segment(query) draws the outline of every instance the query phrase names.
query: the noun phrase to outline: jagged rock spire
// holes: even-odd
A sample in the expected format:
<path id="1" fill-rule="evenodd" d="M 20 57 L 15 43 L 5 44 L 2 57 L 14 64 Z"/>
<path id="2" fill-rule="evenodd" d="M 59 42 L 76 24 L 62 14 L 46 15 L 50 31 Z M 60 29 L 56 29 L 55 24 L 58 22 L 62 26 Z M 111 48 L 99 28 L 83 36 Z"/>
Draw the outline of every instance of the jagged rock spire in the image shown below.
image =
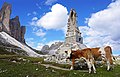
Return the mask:
<path id="1" fill-rule="evenodd" d="M 2 7 L 0 11 L 0 31 L 3 31 L 7 33 L 19 41 L 25 43 L 25 41 L 24 36 L 26 31 L 26 27 L 24 26 L 22 26 L 20 25 L 19 16 L 17 16 L 14 18 L 10 19 L 11 9 L 11 5 L 5 2 Z"/>
<path id="2" fill-rule="evenodd" d="M 11 11 L 11 5 L 5 2 L 2 7 L 0 11 L 0 31 L 4 31 L 8 33 L 10 33 L 9 22 Z"/>
<path id="3" fill-rule="evenodd" d="M 77 18 L 77 14 L 74 9 L 71 9 L 68 20 L 67 31 L 65 40 L 66 44 L 76 44 L 74 43 L 78 42 L 82 44 L 83 44 L 83 37 L 82 39 L 81 34 L 78 27 L 77 26 L 77 21 L 76 23 Z"/>
<path id="4" fill-rule="evenodd" d="M 26 43 L 25 42 L 24 35 L 26 31 L 26 27 L 25 26 L 21 26 L 20 24 L 19 17 L 17 16 L 14 18 L 10 19 L 10 25 L 9 23 L 10 26 L 11 36 L 18 40 L 18 41 Z"/>

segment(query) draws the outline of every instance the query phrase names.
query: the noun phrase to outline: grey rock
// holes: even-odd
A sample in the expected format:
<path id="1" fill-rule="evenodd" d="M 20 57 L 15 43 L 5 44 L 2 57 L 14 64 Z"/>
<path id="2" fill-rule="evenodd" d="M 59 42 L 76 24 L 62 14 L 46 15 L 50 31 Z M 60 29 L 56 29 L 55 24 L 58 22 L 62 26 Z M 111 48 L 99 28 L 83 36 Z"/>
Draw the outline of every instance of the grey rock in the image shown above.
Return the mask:
<path id="1" fill-rule="evenodd" d="M 26 27 L 24 26 L 20 26 L 20 24 L 19 17 L 17 16 L 14 18 L 10 19 L 10 25 L 9 23 L 10 26 L 11 36 L 18 40 L 19 41 L 25 43 L 25 41 L 24 36 L 26 31 Z"/>
<path id="2" fill-rule="evenodd" d="M 56 50 L 64 43 L 62 42 L 57 42 L 53 43 L 50 47 L 47 45 L 43 46 L 41 50 L 43 52 L 48 52 L 46 53 L 52 55 L 55 54 Z"/>
<path id="3" fill-rule="evenodd" d="M 20 24 L 19 17 L 17 16 L 14 18 L 10 19 L 11 9 L 11 5 L 5 2 L 2 7 L 0 11 L 0 32 L 3 31 L 7 33 L 13 37 L 17 40 L 23 43 L 25 43 L 25 41 L 24 36 L 26 31 L 26 27 L 25 26 L 21 26 Z"/>
<path id="4" fill-rule="evenodd" d="M 25 39 L 24 35 L 25 37 L 26 27 L 25 26 L 21 26 L 21 34 L 20 39 L 21 37 L 20 41 L 24 43 L 25 43 L 25 40 L 24 37 Z"/>
<path id="5" fill-rule="evenodd" d="M 41 52 L 46 53 L 50 52 L 49 51 L 49 46 L 48 45 L 44 45 L 41 50 Z"/>
<path id="6" fill-rule="evenodd" d="M 8 33 L 10 33 L 9 22 L 11 11 L 11 5 L 5 2 L 2 7 L 0 11 L 0 31 L 4 31 Z"/>

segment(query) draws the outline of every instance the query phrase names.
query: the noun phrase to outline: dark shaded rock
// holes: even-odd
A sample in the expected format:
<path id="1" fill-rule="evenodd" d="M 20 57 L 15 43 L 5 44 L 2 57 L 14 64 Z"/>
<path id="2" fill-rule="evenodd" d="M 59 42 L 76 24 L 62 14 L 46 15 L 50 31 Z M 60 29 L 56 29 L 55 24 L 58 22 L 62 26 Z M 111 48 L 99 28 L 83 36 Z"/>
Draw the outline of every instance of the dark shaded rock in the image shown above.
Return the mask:
<path id="1" fill-rule="evenodd" d="M 9 23 L 10 26 L 11 36 L 18 40 L 19 40 L 20 34 L 20 26 L 19 17 L 18 16 L 14 17 L 16 18 L 10 19 L 10 25 Z"/>
<path id="2" fill-rule="evenodd" d="M 24 43 L 25 43 L 25 39 L 24 38 L 26 30 L 26 27 L 25 26 L 21 26 L 21 37 L 20 41 Z"/>
<path id="3" fill-rule="evenodd" d="M 26 27 L 24 26 L 20 26 L 20 24 L 19 17 L 17 16 L 14 18 L 10 19 L 10 24 L 9 22 L 11 34 L 12 38 L 13 37 L 19 41 L 25 43 L 25 41 L 24 36 L 26 31 Z"/>

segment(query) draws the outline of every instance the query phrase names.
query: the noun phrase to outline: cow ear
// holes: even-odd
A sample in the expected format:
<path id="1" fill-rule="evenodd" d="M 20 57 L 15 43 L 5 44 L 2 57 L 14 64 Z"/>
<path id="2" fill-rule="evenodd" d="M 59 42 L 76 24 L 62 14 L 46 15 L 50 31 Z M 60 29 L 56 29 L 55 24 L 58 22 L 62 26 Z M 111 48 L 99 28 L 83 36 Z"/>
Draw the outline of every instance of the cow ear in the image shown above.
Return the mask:
<path id="1" fill-rule="evenodd" d="M 68 51 L 65 51 L 65 53 L 68 53 Z"/>

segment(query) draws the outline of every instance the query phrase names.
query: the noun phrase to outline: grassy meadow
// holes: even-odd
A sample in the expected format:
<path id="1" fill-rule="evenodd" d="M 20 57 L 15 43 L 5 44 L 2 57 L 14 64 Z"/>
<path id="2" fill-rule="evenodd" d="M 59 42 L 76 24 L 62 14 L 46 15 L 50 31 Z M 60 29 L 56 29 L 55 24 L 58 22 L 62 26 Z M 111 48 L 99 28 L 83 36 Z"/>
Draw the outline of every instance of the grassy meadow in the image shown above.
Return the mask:
<path id="1" fill-rule="evenodd" d="M 65 65 L 54 63 L 50 63 L 44 62 L 43 58 L 35 58 L 22 56 L 12 55 L 0 55 L 0 77 L 120 77 L 120 67 L 119 65 L 115 65 L 114 70 L 108 71 L 107 72 L 105 67 L 99 67 L 95 69 L 97 69 L 97 73 L 96 74 L 92 73 L 90 74 L 87 72 L 82 72 L 79 70 L 69 70 L 71 71 L 64 70 L 60 70 L 49 67 L 42 66 L 41 64 L 49 64 L 63 68 L 70 68 L 70 65 Z"/>

